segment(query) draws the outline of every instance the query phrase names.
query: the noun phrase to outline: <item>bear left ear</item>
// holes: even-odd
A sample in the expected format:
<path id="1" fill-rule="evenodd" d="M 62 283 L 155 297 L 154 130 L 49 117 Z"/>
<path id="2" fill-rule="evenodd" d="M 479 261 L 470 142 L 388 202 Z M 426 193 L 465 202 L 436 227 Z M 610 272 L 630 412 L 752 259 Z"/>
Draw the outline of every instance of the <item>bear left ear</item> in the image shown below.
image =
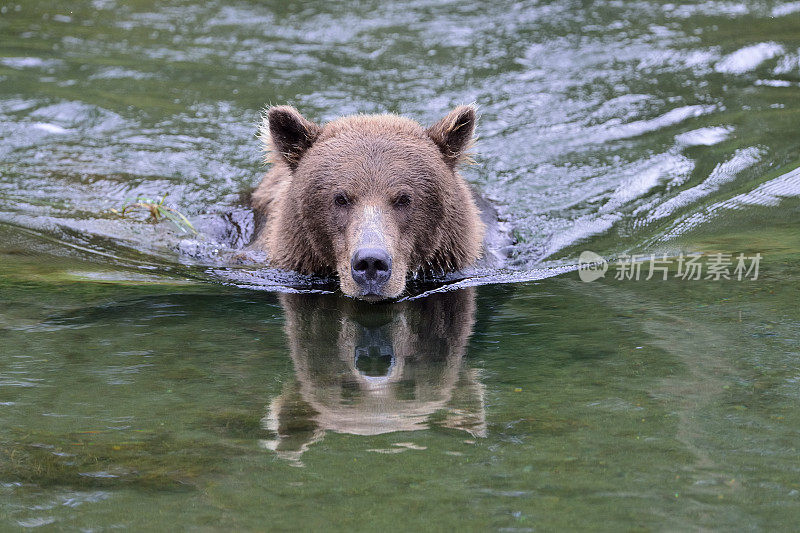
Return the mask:
<path id="1" fill-rule="evenodd" d="M 265 143 L 265 149 L 270 153 L 275 154 L 282 158 L 292 170 L 295 170 L 302 156 L 315 141 L 321 132 L 320 126 L 304 118 L 293 106 L 277 106 L 269 109 L 260 128 L 260 137 Z"/>
<path id="2" fill-rule="evenodd" d="M 476 119 L 476 110 L 473 105 L 457 107 L 441 120 L 426 130 L 427 134 L 439 148 L 446 162 L 450 168 L 454 168 L 464 157 L 472 142 Z"/>

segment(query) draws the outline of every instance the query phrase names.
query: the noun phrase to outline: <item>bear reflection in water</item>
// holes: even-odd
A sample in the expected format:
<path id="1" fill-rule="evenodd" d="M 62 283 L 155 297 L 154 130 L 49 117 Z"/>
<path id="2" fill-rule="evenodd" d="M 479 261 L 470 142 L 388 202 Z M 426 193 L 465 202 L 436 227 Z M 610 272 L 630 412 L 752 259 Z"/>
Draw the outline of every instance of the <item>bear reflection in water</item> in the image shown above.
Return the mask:
<path id="1" fill-rule="evenodd" d="M 282 393 L 272 401 L 261 424 L 276 436 L 261 443 L 284 458 L 297 461 L 311 444 L 322 439 L 327 431 L 363 435 L 374 435 L 398 431 L 414 431 L 436 426 L 459 429 L 475 436 L 485 436 L 484 388 L 478 379 L 478 371 L 468 367 L 464 359 L 467 343 L 475 321 L 475 295 L 474 288 L 432 295 L 423 299 L 379 306 L 338 297 L 303 294 L 285 294 L 280 297 L 286 316 L 286 332 L 297 381 L 286 385 Z"/>

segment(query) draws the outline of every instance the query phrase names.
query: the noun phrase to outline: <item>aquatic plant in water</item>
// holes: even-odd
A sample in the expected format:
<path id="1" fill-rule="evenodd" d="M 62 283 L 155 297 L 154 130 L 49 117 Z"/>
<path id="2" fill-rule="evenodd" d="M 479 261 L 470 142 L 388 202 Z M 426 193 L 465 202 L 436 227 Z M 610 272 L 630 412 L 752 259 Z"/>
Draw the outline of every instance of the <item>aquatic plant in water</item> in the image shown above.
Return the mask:
<path id="1" fill-rule="evenodd" d="M 183 232 L 190 232 L 195 235 L 198 233 L 187 217 L 176 209 L 165 204 L 167 193 L 159 201 L 144 197 L 138 197 L 133 200 L 127 200 L 120 210 L 111 208 L 112 213 L 120 214 L 123 218 L 128 211 L 137 209 L 149 211 L 152 221 L 159 222 L 165 219 L 172 222 Z"/>

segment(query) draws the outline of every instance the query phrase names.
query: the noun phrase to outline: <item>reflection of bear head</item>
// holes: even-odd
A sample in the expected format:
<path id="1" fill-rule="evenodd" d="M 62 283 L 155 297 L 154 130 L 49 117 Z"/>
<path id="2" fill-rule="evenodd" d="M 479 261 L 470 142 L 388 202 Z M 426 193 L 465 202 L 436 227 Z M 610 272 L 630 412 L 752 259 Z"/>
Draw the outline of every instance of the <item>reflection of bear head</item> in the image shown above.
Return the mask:
<path id="1" fill-rule="evenodd" d="M 467 368 L 463 358 L 474 321 L 475 308 L 473 288 L 449 293 L 436 294 L 420 300 L 378 307 L 333 297 L 289 294 L 280 296 L 286 315 L 286 330 L 297 382 L 286 386 L 282 394 L 272 402 L 263 422 L 266 428 L 276 433 L 276 438 L 262 443 L 287 458 L 297 458 L 312 443 L 322 438 L 326 431 L 365 435 L 424 429 L 432 425 L 461 429 L 477 437 L 485 434 L 485 418 L 483 406 L 483 387 L 477 379 L 477 371 Z"/>
<path id="2" fill-rule="evenodd" d="M 252 245 L 267 251 L 273 266 L 314 274 L 338 274 L 343 293 L 371 301 L 398 296 L 403 291 L 407 274 L 418 272 L 450 272 L 471 265 L 480 254 L 484 227 L 468 185 L 455 170 L 472 141 L 476 113 L 472 106 L 459 106 L 428 130 L 411 120 L 396 115 L 350 116 L 320 126 L 307 120 L 292 107 L 280 106 L 269 109 L 261 132 L 273 166 L 252 195 L 252 206 L 266 221 Z"/>

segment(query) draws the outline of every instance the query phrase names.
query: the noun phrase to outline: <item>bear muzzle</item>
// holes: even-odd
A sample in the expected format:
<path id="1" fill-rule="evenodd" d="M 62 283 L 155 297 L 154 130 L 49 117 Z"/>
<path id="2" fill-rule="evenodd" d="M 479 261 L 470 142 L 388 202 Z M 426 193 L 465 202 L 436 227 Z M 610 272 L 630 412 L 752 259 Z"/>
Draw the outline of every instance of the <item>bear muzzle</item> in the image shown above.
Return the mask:
<path id="1" fill-rule="evenodd" d="M 367 299 L 385 299 L 384 288 L 391 277 L 392 269 L 392 258 L 386 250 L 374 247 L 359 248 L 353 255 L 351 261 L 351 276 L 362 292 L 361 297 Z"/>

